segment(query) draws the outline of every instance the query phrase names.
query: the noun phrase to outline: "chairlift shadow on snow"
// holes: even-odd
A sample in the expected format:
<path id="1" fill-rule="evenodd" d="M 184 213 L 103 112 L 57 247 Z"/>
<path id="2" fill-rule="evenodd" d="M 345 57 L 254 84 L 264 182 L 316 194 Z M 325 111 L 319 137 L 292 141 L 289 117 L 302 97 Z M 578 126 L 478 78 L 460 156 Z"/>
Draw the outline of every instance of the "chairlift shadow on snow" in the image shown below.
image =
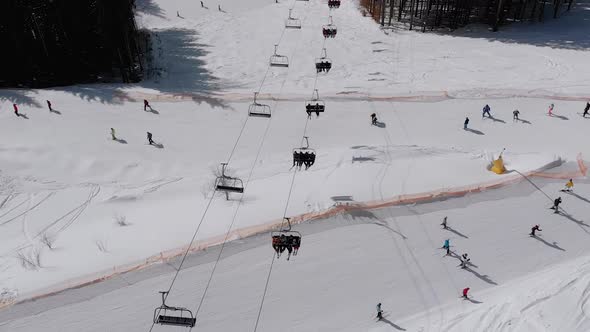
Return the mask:
<path id="1" fill-rule="evenodd" d="M 352 159 L 352 163 L 357 162 L 371 162 L 376 160 L 376 158 L 372 157 L 357 157 L 353 156 Z"/>
<path id="2" fill-rule="evenodd" d="M 387 319 L 388 318 L 383 317 L 380 321 L 385 323 L 389 325 L 398 330 L 402 331 L 406 331 L 406 329 L 399 326 Z"/>
<path id="3" fill-rule="evenodd" d="M 533 238 L 548 246 L 558 250 L 565 251 L 567 251 L 566 250 L 562 248 L 557 245 L 557 242 L 553 241 L 555 242 L 550 243 L 544 240 L 544 239 L 537 235 L 538 236 L 532 236 L 532 238 Z"/>
<path id="4" fill-rule="evenodd" d="M 469 128 L 465 128 L 464 130 L 478 135 L 486 135 L 481 131 Z"/>

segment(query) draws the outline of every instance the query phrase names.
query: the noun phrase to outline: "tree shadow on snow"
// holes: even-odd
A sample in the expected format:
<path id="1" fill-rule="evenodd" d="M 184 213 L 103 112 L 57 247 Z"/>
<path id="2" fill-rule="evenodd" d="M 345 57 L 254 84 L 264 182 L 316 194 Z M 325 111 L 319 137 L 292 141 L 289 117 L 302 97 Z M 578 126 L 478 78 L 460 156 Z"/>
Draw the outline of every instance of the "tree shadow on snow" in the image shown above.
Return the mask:
<path id="1" fill-rule="evenodd" d="M 484 133 L 478 130 L 473 129 L 469 128 L 467 128 L 463 130 L 479 135 L 485 135 Z"/>
<path id="2" fill-rule="evenodd" d="M 165 14 L 161 7 L 156 3 L 152 0 L 136 0 L 135 3 L 135 7 L 137 12 L 155 16 L 161 18 L 166 18 Z"/>
<path id="3" fill-rule="evenodd" d="M 565 251 L 567 251 L 566 250 L 558 246 L 556 242 L 550 243 L 546 241 L 539 236 L 532 236 L 532 238 L 533 238 L 548 246 L 558 250 Z"/>
<path id="4" fill-rule="evenodd" d="M 560 7 L 557 19 L 553 19 L 553 6 L 549 1 L 545 6 L 543 22 L 527 23 L 515 23 L 499 27 L 499 32 L 492 32 L 487 25 L 472 25 L 455 31 L 450 33 L 438 33 L 441 34 L 466 38 L 486 39 L 489 41 L 496 41 L 509 44 L 522 44 L 560 49 L 581 50 L 586 50 L 590 49 L 590 40 L 587 33 L 590 29 L 590 1 L 586 0 L 580 0 L 573 4 L 569 12 L 565 11 L 568 5 Z"/>
<path id="5" fill-rule="evenodd" d="M 406 331 L 407 330 L 399 326 L 387 319 L 387 318 L 384 317 L 379 320 L 389 325 L 398 330 L 402 331 Z"/>
<path id="6" fill-rule="evenodd" d="M 35 90 L 8 90 L 0 89 L 0 102 L 5 101 L 19 105 L 24 105 L 37 107 L 41 107 L 40 103 L 39 103 L 32 97 L 27 94 L 32 93 L 36 93 Z"/>

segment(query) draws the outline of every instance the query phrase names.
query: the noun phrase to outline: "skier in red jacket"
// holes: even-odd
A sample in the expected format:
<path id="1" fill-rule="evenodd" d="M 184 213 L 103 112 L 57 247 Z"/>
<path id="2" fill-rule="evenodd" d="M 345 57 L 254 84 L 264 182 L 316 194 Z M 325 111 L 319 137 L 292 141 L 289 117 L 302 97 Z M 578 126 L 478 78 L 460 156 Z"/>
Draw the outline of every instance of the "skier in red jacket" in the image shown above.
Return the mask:
<path id="1" fill-rule="evenodd" d="M 468 292 L 470 289 L 471 288 L 468 287 L 464 288 L 462 292 L 463 296 L 463 298 L 467 299 L 468 297 Z"/>
<path id="2" fill-rule="evenodd" d="M 17 104 L 13 104 L 14 112 L 14 114 L 18 117 L 20 117 L 20 113 L 19 115 Z"/>

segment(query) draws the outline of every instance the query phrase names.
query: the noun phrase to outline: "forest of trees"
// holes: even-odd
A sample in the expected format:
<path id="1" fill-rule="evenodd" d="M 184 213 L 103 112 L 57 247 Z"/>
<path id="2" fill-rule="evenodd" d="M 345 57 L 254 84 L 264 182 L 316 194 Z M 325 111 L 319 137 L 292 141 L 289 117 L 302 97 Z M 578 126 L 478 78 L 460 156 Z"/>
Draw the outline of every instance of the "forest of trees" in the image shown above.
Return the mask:
<path id="1" fill-rule="evenodd" d="M 95 82 L 135 82 L 140 80 L 143 72 L 142 63 L 147 37 L 137 29 L 134 14 L 135 0 L 0 0 L 0 39 L 4 48 L 0 51 L 0 87 L 43 87 Z"/>

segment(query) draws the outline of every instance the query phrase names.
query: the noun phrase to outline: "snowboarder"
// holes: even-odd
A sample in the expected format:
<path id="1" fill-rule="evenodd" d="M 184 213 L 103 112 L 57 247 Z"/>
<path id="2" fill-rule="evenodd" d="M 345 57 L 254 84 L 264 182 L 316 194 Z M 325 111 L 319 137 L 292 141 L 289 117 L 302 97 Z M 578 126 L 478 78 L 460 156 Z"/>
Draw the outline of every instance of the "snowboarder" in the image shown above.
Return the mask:
<path id="1" fill-rule="evenodd" d="M 446 255 L 449 255 L 450 253 L 450 243 L 449 239 L 446 239 L 444 242 L 443 247 L 441 248 L 446 249 Z"/>
<path id="2" fill-rule="evenodd" d="M 441 224 L 443 227 L 443 229 L 447 229 L 447 217 L 446 215 L 443 219 L 443 222 Z"/>
<path id="3" fill-rule="evenodd" d="M 585 119 L 586 115 L 590 114 L 589 113 L 590 107 L 590 102 L 587 102 L 586 107 L 585 106 L 583 116 Z"/>
<path id="4" fill-rule="evenodd" d="M 468 297 L 468 292 L 470 289 L 471 288 L 468 287 L 464 288 L 462 292 L 464 300 L 465 299 L 469 298 Z"/>
<path id="5" fill-rule="evenodd" d="M 464 123 L 464 130 L 467 130 L 467 127 L 469 122 L 469 118 L 467 117 L 466 116 Z"/>
<path id="6" fill-rule="evenodd" d="M 376 307 L 377 311 L 377 317 L 375 317 L 379 320 L 380 320 L 384 317 L 382 315 L 383 313 L 383 312 L 381 308 L 382 303 L 378 303 Z"/>
<path id="7" fill-rule="evenodd" d="M 14 112 L 14 114 L 18 117 L 20 117 L 20 115 L 18 111 L 18 107 L 17 104 L 13 104 Z"/>
<path id="8" fill-rule="evenodd" d="M 558 197 L 558 198 L 554 200 L 554 206 L 550 209 L 554 209 L 555 210 L 554 213 L 558 213 L 558 207 L 559 205 L 562 201 L 561 197 Z"/>
<path id="9" fill-rule="evenodd" d="M 536 225 L 531 228 L 531 233 L 529 235 L 533 237 L 535 237 L 535 232 L 538 231 L 543 231 L 541 230 L 539 225 Z"/>
<path id="10" fill-rule="evenodd" d="M 154 143 L 153 139 L 152 138 L 152 133 L 148 132 L 147 133 L 147 137 L 149 144 L 149 145 L 153 145 Z"/>
<path id="11" fill-rule="evenodd" d="M 565 189 L 564 187 L 563 191 L 571 192 L 574 185 L 574 184 L 572 179 L 568 179 L 570 180 L 565 184 Z"/>
<path id="12" fill-rule="evenodd" d="M 553 103 L 551 104 L 550 105 L 548 109 L 548 115 L 551 116 L 553 115 L 554 104 Z"/>
<path id="13" fill-rule="evenodd" d="M 461 268 L 465 269 L 467 264 L 470 260 L 470 258 L 468 258 L 468 254 L 466 253 L 465 253 L 461 256 L 460 261 L 461 259 Z"/>
<path id="14" fill-rule="evenodd" d="M 513 119 L 514 121 L 518 121 L 519 119 L 519 115 L 520 113 L 518 109 L 517 109 L 513 111 Z"/>
<path id="15" fill-rule="evenodd" d="M 48 107 L 49 111 L 51 112 L 53 111 L 51 103 L 49 100 L 46 100 Z"/>
<path id="16" fill-rule="evenodd" d="M 487 113 L 487 116 L 491 118 L 490 109 L 491 111 L 491 109 L 487 103 L 482 110 L 482 118 L 484 118 Z"/>
<path id="17" fill-rule="evenodd" d="M 112 139 L 112 140 L 116 140 L 117 139 L 115 134 L 115 130 L 114 128 L 110 128 Z"/>
<path id="18" fill-rule="evenodd" d="M 372 125 L 376 125 L 377 123 L 377 118 L 375 113 L 372 113 L 371 116 L 371 121 Z"/>

